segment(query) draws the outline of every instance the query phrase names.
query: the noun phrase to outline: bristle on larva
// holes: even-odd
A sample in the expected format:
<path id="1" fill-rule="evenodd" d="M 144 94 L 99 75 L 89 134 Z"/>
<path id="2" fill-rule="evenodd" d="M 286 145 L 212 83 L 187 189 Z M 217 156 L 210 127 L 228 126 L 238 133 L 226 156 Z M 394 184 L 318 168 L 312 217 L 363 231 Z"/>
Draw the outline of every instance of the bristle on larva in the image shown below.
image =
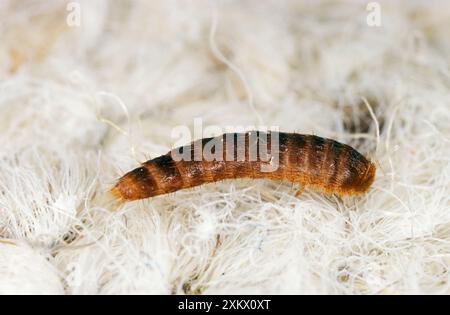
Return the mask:
<path id="1" fill-rule="evenodd" d="M 229 133 L 213 138 L 207 138 L 195 141 L 189 145 L 175 149 L 166 154 L 146 162 L 123 176 L 112 189 L 111 193 L 120 201 L 130 201 L 157 196 L 208 183 L 229 179 L 245 178 L 287 181 L 330 194 L 345 196 L 364 193 L 368 190 L 374 180 L 376 169 L 374 164 L 351 147 L 333 140 L 316 136 L 291 133 L 253 131 L 245 133 Z"/>

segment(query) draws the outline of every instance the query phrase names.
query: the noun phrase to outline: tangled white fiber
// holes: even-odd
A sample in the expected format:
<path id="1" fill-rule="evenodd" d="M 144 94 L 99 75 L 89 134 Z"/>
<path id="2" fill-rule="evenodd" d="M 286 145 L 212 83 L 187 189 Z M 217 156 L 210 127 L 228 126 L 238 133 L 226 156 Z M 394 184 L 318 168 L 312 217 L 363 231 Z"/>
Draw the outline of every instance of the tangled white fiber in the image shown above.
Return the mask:
<path id="1" fill-rule="evenodd" d="M 281 1 L 271 0 L 189 1 L 99 0 L 43 1 L 1 0 L 0 5 L 0 239 L 0 293 L 85 294 L 227 294 L 231 293 L 272 294 L 363 294 L 450 293 L 450 36 L 450 1 L 378 1 L 381 17 L 379 27 L 367 24 L 367 1 Z M 378 170 L 374 185 L 364 197 L 341 199 L 306 190 L 299 198 L 291 184 L 249 180 L 227 181 L 117 206 L 106 195 L 115 180 L 147 159 L 166 153 L 173 144 L 172 129 L 182 124 L 192 128 L 195 117 L 201 117 L 204 125 L 235 126 L 266 124 L 287 132 L 311 133 L 348 143 L 375 161 Z"/>

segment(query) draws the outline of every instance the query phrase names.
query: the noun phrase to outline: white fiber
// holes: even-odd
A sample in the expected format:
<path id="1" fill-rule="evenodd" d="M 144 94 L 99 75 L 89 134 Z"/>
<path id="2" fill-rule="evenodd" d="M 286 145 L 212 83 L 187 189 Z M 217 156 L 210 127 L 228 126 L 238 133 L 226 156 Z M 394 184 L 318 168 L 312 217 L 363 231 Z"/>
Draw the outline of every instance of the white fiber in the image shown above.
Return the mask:
<path id="1" fill-rule="evenodd" d="M 63 294 L 64 290 L 62 282 L 57 270 L 53 264 L 49 262 L 50 256 L 44 253 L 40 253 L 22 242 L 10 240 L 0 240 L 0 294 L 31 294 L 35 295 L 46 294 Z"/>
<path id="2" fill-rule="evenodd" d="M 77 0 L 81 13 L 79 26 L 67 25 L 66 1 L 0 1 L 0 247 L 0 293 L 87 294 L 307 294 L 371 294 L 450 294 L 450 36 L 450 3 L 442 1 L 380 1 L 381 26 L 368 26 L 365 1 L 217 1 Z M 154 198 L 118 205 L 107 192 L 118 178 L 141 162 L 167 152 L 177 139 L 170 137 L 174 128 L 181 125 L 193 131 L 195 118 L 202 118 L 203 127 L 279 127 L 280 131 L 310 133 L 346 142 L 373 160 L 377 167 L 377 178 L 368 193 L 360 197 L 342 199 L 307 190 L 296 198 L 297 185 L 259 180 L 240 180 L 215 183 Z"/>

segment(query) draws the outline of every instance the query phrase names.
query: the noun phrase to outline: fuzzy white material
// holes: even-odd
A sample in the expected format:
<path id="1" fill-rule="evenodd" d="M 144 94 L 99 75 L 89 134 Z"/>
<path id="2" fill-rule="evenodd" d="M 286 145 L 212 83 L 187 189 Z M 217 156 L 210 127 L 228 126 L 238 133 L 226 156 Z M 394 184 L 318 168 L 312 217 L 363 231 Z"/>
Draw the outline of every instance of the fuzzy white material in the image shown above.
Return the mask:
<path id="1" fill-rule="evenodd" d="M 367 1 L 153 1 L 78 0 L 66 8 L 67 1 L 0 1 L 0 293 L 89 294 L 142 293 L 158 294 L 281 293 L 371 294 L 450 293 L 450 36 L 450 1 L 380 1 L 381 26 L 367 25 Z M 221 182 L 120 206 L 114 205 L 107 193 L 118 177 L 150 158 L 166 153 L 174 143 L 171 133 L 175 126 L 185 125 L 192 129 L 194 118 L 202 117 L 204 126 L 279 126 L 281 131 L 317 134 L 351 144 L 376 162 L 378 173 L 372 189 L 361 198 L 340 199 L 307 190 L 296 198 L 295 187 L 287 183 L 245 180 Z M 67 16 L 80 8 L 80 26 L 71 24 L 78 16 Z"/>

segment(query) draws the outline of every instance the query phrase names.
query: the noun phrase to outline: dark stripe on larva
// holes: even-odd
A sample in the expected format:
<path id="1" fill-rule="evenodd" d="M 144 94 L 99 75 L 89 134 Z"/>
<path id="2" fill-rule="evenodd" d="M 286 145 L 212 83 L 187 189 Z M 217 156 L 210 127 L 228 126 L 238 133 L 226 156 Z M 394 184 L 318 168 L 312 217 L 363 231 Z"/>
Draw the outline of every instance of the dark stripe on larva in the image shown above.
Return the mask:
<path id="1" fill-rule="evenodd" d="M 177 167 L 175 162 L 172 158 L 170 154 L 166 154 L 144 163 L 144 166 L 157 173 L 157 177 L 159 178 L 159 182 L 162 190 L 166 192 L 172 192 L 183 188 L 183 179 Z"/>
<path id="2" fill-rule="evenodd" d="M 255 175 L 253 164 L 253 163 L 251 160 L 251 155 L 250 148 L 251 136 L 250 138 L 251 133 L 247 132 L 245 134 L 246 151 L 245 149 L 245 158 L 247 162 L 247 167 L 249 171 L 251 174 L 251 178 L 256 178 Z"/>
<path id="3" fill-rule="evenodd" d="M 290 138 L 290 148 L 298 148 L 294 150 L 289 149 L 288 153 L 289 155 L 289 170 L 290 176 L 289 180 L 294 182 L 296 179 L 300 182 L 305 182 L 305 177 L 307 172 L 308 157 L 308 153 L 306 143 L 308 136 L 303 135 L 299 134 L 294 134 L 288 138 Z"/>
<path id="4" fill-rule="evenodd" d="M 333 171 L 333 165 L 332 161 L 329 160 L 330 151 L 334 141 L 328 139 L 326 140 L 325 140 L 323 152 L 322 160 L 320 168 L 321 168 L 320 176 L 325 186 L 329 186 L 329 177 L 330 177 L 329 173 Z"/>
<path id="5" fill-rule="evenodd" d="M 119 180 L 112 191 L 120 199 L 126 201 L 146 198 L 225 179 L 242 178 L 262 178 L 274 180 L 285 180 L 342 196 L 365 192 L 374 180 L 375 172 L 375 165 L 348 145 L 316 136 L 285 133 L 269 133 L 253 131 L 248 133 L 236 134 L 227 134 L 214 138 L 207 138 L 195 141 L 189 145 L 176 149 L 181 154 L 186 153 L 189 161 L 183 160 L 174 160 L 172 151 L 167 154 L 146 162 L 143 166 L 128 173 Z M 207 148 L 213 155 L 220 147 L 224 161 L 211 160 Z M 272 172 L 262 172 L 262 166 L 269 166 L 274 167 Z M 250 148 L 253 144 L 253 155 L 257 161 L 251 161 Z M 272 148 L 272 144 L 277 144 L 272 136 L 278 136 L 278 146 Z M 212 141 L 217 141 L 217 147 L 211 147 Z M 201 152 L 193 153 L 198 148 Z M 275 168 L 277 161 L 280 167 Z"/>
<path id="6" fill-rule="evenodd" d="M 311 178 L 312 183 L 317 184 L 322 180 L 322 164 L 324 155 L 325 143 L 325 139 L 315 136 L 312 137 L 311 146 L 312 150 L 309 152 L 309 156 L 310 166 L 311 167 L 310 171 L 313 175 Z"/>
<path id="7" fill-rule="evenodd" d="M 249 135 L 249 147 L 251 144 L 253 152 L 251 152 L 251 159 L 250 163 L 251 173 L 254 179 L 255 178 L 259 178 L 259 176 L 261 172 L 260 168 L 258 148 L 259 136 L 259 132 L 257 131 L 252 131 L 248 133 Z"/>
<path id="8" fill-rule="evenodd" d="M 237 177 L 237 174 L 248 171 L 249 167 L 248 163 L 249 161 L 246 152 L 248 148 L 248 144 L 245 140 L 246 138 L 244 133 L 235 133 L 233 134 L 234 142 L 234 160 L 236 163 L 236 167 L 233 169 L 234 175 L 232 176 Z"/>
<path id="9" fill-rule="evenodd" d="M 278 153 L 279 157 L 278 157 L 280 165 L 279 170 L 280 178 L 289 180 L 290 176 L 289 171 L 292 166 L 291 165 L 289 159 L 289 148 L 291 145 L 291 141 L 290 141 L 292 137 L 289 137 L 288 134 L 284 133 L 278 133 L 279 148 L 278 148 L 276 153 Z"/>
<path id="10" fill-rule="evenodd" d="M 335 141 L 332 141 L 329 152 L 328 156 L 328 160 L 329 166 L 331 170 L 329 172 L 328 184 L 334 188 L 337 182 L 337 178 L 339 171 L 339 167 L 338 162 L 340 159 L 340 155 L 342 151 L 343 146 L 339 143 Z"/>
<path id="11" fill-rule="evenodd" d="M 305 137 L 305 149 L 304 156 L 305 154 L 304 164 L 304 168 L 305 176 L 311 185 L 313 183 L 312 178 L 316 177 L 315 159 L 316 158 L 310 156 L 313 154 L 317 154 L 317 150 L 314 149 L 313 136 L 309 135 Z"/>

